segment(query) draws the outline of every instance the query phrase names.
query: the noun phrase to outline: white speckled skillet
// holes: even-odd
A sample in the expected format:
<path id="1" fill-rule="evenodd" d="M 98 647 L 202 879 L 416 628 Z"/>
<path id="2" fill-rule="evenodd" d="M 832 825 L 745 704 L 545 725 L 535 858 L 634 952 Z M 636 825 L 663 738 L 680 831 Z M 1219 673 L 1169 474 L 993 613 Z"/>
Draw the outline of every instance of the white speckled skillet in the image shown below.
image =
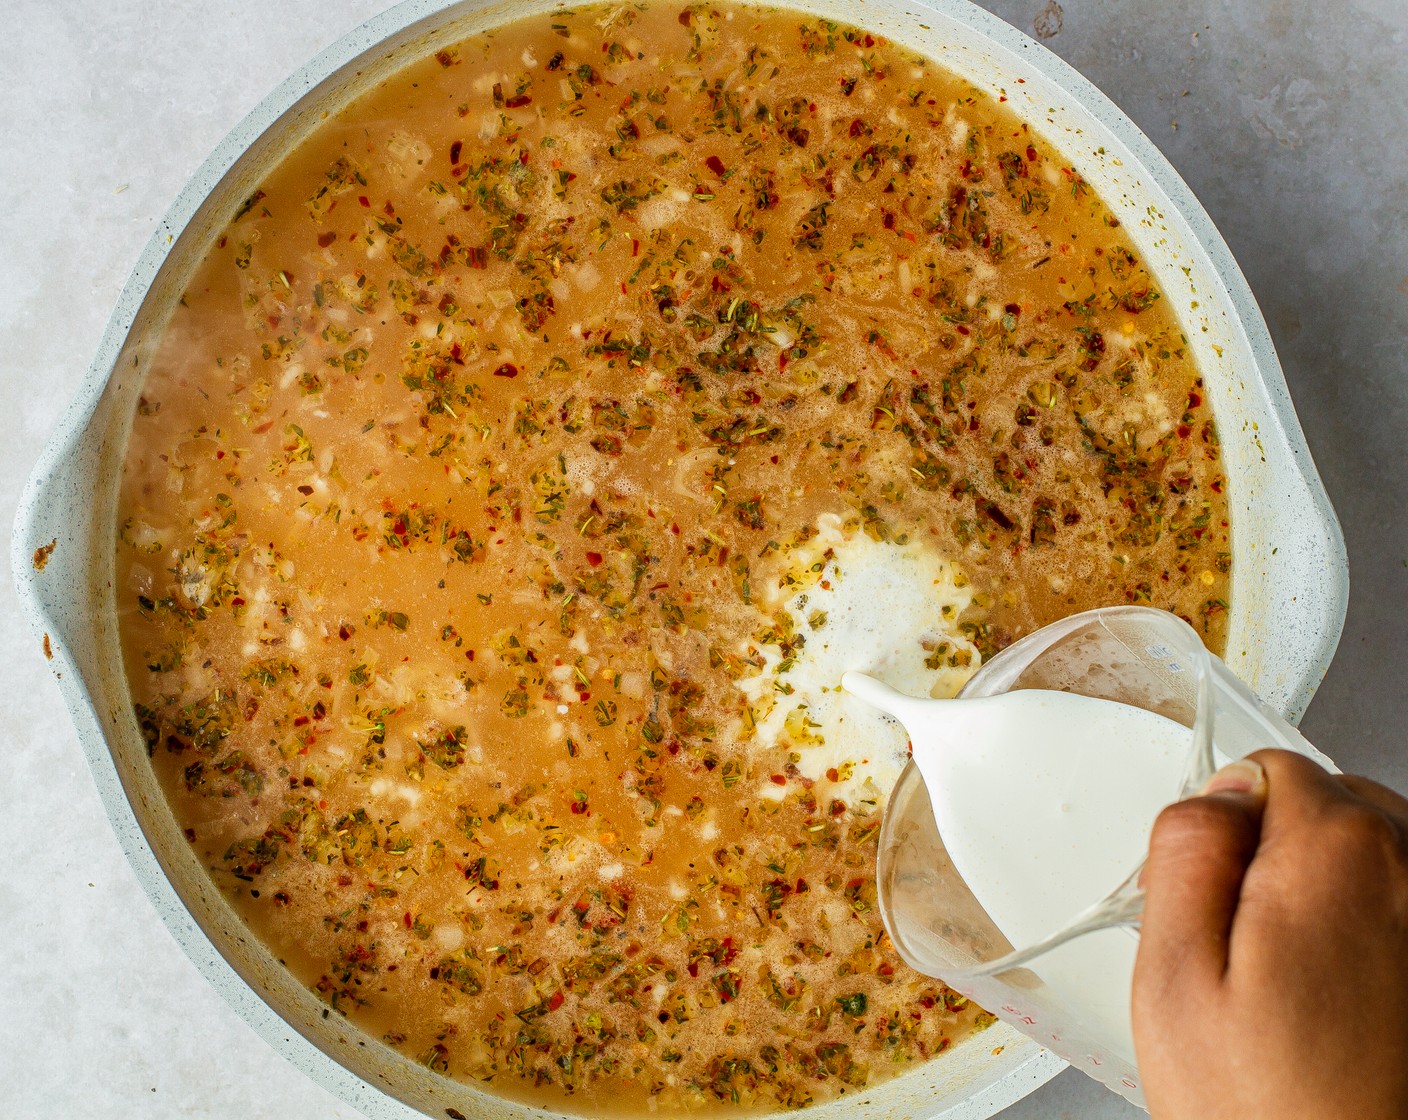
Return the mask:
<path id="1" fill-rule="evenodd" d="M 210 242 L 278 159 L 332 111 L 415 56 L 485 28 L 554 4 L 411 0 L 365 23 L 290 77 L 229 134 L 178 197 L 149 243 L 121 295 L 84 386 L 46 449 L 22 498 L 13 539 L 13 564 L 26 614 L 44 640 L 117 836 L 159 913 L 185 951 L 238 1012 L 279 1052 L 323 1085 L 373 1118 L 549 1116 L 439 1077 L 350 1026 L 289 977 L 247 930 L 207 877 L 179 830 L 150 771 L 122 670 L 112 590 L 117 486 L 127 435 L 151 345 Z M 1125 226 L 1178 314 L 1202 368 L 1222 438 L 1233 520 L 1233 577 L 1227 662 L 1267 701 L 1295 721 L 1303 712 L 1333 655 L 1345 614 L 1349 580 L 1342 536 L 1305 444 L 1263 318 L 1228 248 L 1186 185 L 1148 139 L 1090 83 L 1037 43 L 964 0 L 815 0 L 794 6 L 878 31 L 931 57 L 1009 101 L 1093 185 Z M 1053 1076 L 1064 1063 L 1001 1025 L 887 1084 L 808 1111 L 810 1119 L 987 1118 Z M 55 543 L 41 571 L 34 552 Z"/>

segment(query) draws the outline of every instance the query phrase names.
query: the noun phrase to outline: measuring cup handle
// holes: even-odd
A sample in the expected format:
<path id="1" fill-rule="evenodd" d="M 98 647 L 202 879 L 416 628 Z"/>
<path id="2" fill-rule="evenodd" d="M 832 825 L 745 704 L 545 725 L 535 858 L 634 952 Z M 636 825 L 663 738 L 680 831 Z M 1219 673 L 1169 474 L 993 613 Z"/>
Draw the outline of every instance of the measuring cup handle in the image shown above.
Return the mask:
<path id="1" fill-rule="evenodd" d="M 1045 953 L 1079 936 L 1102 929 L 1123 926 L 1138 926 L 1142 919 L 1146 891 L 1137 883 L 1143 867 L 1142 863 L 1115 891 L 1073 919 L 1069 925 L 1025 949 L 968 969 L 973 976 L 999 975 L 1012 968 L 1024 965 Z"/>
<path id="2" fill-rule="evenodd" d="M 1116 925 L 1137 925 L 1141 922 L 1145 903 L 1145 891 L 1137 882 L 1138 871 L 1134 882 L 1127 881 L 1121 889 L 1098 904 L 1088 916 L 1093 924 L 1088 928 L 1097 928 Z"/>
<path id="3" fill-rule="evenodd" d="M 1145 891 L 1138 883 L 1138 877 L 1142 869 L 1143 864 L 1115 891 L 1080 915 L 1063 931 L 1048 940 L 1048 948 L 1077 936 L 1097 930 L 1119 926 L 1138 926 L 1142 919 L 1145 900 Z"/>

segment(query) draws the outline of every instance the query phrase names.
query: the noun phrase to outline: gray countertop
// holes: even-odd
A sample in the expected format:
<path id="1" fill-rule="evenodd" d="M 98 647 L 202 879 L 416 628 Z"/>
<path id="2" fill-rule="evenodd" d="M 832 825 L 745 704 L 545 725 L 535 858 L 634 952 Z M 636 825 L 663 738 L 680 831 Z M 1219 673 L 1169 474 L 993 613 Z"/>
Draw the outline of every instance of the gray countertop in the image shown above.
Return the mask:
<path id="1" fill-rule="evenodd" d="M 1154 139 L 1195 191 L 1232 247 L 1267 317 L 1309 444 L 1346 532 L 1352 579 L 1349 615 L 1339 653 L 1302 725 L 1308 737 L 1345 767 L 1408 792 L 1408 693 L 1403 666 L 1408 644 L 1408 7 L 1399 0 L 1264 0 L 1068 0 L 1060 16 L 1046 0 L 987 0 L 985 6 L 1030 34 L 1039 18 L 1048 45 L 1094 81 Z M 219 139 L 286 74 L 384 5 L 377 0 L 182 2 L 143 0 L 4 0 L 0 193 L 8 208 L 0 261 L 0 521 L 9 526 L 24 479 L 84 373 L 126 275 L 166 207 Z M 7 760 L 0 778 L 0 848 L 11 855 L 0 891 L 0 1113 L 7 1117 L 356 1118 L 356 1114 L 283 1062 L 228 1009 L 167 935 L 119 851 L 39 648 L 21 625 L 5 549 L 0 605 L 8 699 L 0 733 Z M 1005 1119 L 1133 1117 L 1140 1113 L 1070 1070 L 1002 1114 Z"/>

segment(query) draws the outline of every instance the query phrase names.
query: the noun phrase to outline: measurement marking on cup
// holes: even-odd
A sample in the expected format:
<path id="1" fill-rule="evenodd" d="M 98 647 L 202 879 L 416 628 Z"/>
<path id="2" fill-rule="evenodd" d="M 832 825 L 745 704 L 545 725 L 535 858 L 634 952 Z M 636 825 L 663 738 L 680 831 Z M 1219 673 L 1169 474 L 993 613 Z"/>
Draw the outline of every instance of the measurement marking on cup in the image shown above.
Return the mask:
<path id="1" fill-rule="evenodd" d="M 1180 674 L 1184 671 L 1184 667 L 1172 659 L 1172 651 L 1167 646 L 1160 644 L 1146 646 L 1146 652 L 1152 657 L 1162 662 L 1167 671 L 1174 674 Z"/>

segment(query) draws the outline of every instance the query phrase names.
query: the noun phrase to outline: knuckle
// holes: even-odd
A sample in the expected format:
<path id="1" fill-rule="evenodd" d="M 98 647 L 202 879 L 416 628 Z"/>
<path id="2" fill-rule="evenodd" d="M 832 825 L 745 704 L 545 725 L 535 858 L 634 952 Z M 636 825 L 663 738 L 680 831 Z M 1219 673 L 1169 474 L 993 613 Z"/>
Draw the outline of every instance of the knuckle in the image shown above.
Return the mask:
<path id="1" fill-rule="evenodd" d="M 1164 807 L 1156 819 L 1151 837 L 1151 845 L 1171 845 L 1181 847 L 1191 841 L 1217 838 L 1242 825 L 1246 818 L 1245 810 L 1227 798 L 1215 796 L 1193 797 Z"/>
<path id="2" fill-rule="evenodd" d="M 1188 888 L 1192 884 L 1220 883 L 1240 874 L 1255 851 L 1259 834 L 1259 820 L 1246 806 L 1237 804 L 1234 798 L 1213 795 L 1193 798 L 1168 806 L 1159 815 L 1150 836 L 1145 888 L 1152 893 Z"/>
<path id="3" fill-rule="evenodd" d="M 1347 803 L 1328 815 L 1319 828 L 1319 846 L 1341 866 L 1346 868 L 1366 864 L 1378 866 L 1408 863 L 1408 849 L 1402 824 L 1387 814 L 1368 806 Z"/>

